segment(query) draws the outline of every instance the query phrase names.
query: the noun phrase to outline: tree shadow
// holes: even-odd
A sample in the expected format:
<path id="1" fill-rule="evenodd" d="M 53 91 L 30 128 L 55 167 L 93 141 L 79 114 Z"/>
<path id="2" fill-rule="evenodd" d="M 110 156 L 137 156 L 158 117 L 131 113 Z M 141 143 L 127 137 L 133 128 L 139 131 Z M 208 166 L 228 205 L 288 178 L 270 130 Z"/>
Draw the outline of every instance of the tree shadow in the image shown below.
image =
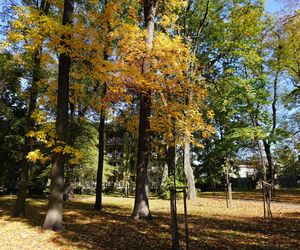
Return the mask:
<path id="1" fill-rule="evenodd" d="M 195 246 L 195 249 L 300 249 L 300 241 L 299 237 L 300 227 L 299 228 L 300 220 L 299 214 L 298 217 L 288 218 L 290 217 L 276 218 L 269 221 L 259 218 L 240 217 L 237 219 L 217 218 L 193 217 L 189 218 L 189 230 L 193 242 L 191 245 Z"/>
<path id="2" fill-rule="evenodd" d="M 132 220 L 129 216 L 131 213 L 131 207 L 122 205 L 104 205 L 102 211 L 93 211 L 93 204 L 77 201 L 65 202 L 64 215 L 64 229 L 58 232 L 51 240 L 55 244 L 62 246 L 66 245 L 71 248 L 96 249 L 171 249 L 170 215 L 168 213 L 156 212 L 152 221 L 138 221 Z M 237 218 L 230 217 L 226 218 L 218 216 L 213 217 L 201 216 L 189 216 L 188 218 L 190 249 L 300 249 L 300 241 L 298 238 L 300 230 L 300 212 L 294 212 L 290 213 L 285 213 L 283 217 L 274 218 L 272 221 L 265 221 L 260 218 L 239 217 Z M 33 227 L 40 227 L 43 221 L 46 210 L 46 200 L 34 200 L 30 199 L 27 211 L 27 218 L 23 219 L 18 219 L 28 224 Z M 15 199 L 10 199 L 0 198 L 0 217 L 4 217 L 8 221 L 15 221 L 16 219 L 9 217 Z M 178 214 L 178 219 L 179 235 L 181 248 L 185 249 L 185 237 L 184 218 L 182 214 Z"/>
<path id="3" fill-rule="evenodd" d="M 64 203 L 64 228 L 56 234 L 60 237 L 53 237 L 52 241 L 59 245 L 65 245 L 67 240 L 68 244 L 78 248 L 89 249 L 171 249 L 171 241 L 169 229 L 169 225 L 164 223 L 168 223 L 169 219 L 165 216 L 155 216 L 152 221 L 135 221 L 130 218 L 131 209 L 128 207 L 113 205 L 104 205 L 102 211 L 93 211 L 93 204 L 75 201 Z M 16 218 L 11 216 L 15 200 L 11 198 L 3 199 L 0 204 L 0 217 L 5 217 L 5 221 L 20 221 L 26 223 L 31 226 L 39 228 L 42 224 L 44 219 L 47 206 L 47 200 L 35 200 L 29 199 L 26 211 L 26 218 Z M 156 232 L 159 227 L 159 233 Z"/>

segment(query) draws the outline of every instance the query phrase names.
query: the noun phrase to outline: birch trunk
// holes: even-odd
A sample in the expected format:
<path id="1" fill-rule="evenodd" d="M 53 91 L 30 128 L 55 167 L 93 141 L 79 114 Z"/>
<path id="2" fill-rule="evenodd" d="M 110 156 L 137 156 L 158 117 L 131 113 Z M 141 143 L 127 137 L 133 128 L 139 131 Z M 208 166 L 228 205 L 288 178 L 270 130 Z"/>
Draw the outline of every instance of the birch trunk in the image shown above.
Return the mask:
<path id="1" fill-rule="evenodd" d="M 196 191 L 194 177 L 193 170 L 190 163 L 190 144 L 187 138 L 185 136 L 184 143 L 184 171 L 186 176 L 188 187 L 188 198 L 192 200 L 196 198 Z"/>

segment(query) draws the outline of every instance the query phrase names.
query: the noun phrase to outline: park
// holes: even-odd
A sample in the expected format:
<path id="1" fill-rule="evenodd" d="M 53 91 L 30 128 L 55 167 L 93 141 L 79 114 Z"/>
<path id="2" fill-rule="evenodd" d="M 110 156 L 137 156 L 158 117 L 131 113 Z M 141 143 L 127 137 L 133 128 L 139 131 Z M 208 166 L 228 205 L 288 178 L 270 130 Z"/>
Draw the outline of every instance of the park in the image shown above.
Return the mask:
<path id="1" fill-rule="evenodd" d="M 10 0 L 0 1 L 0 249 L 196 249 L 300 249 L 300 11 L 300 1 L 265 0 Z"/>
<path id="2" fill-rule="evenodd" d="M 153 215 L 153 221 L 134 221 L 129 218 L 134 200 L 130 198 L 108 196 L 103 198 L 103 209 L 100 213 L 93 210 L 94 196 L 81 196 L 65 204 L 65 228 L 60 232 L 43 231 L 41 228 L 46 210 L 46 201 L 38 199 L 29 199 L 28 218 L 15 220 L 10 217 L 10 209 L 13 204 L 15 197 L 0 197 L 0 249 L 7 249 L 139 249 L 172 249 L 172 239 L 170 229 L 170 206 L 168 201 L 154 198 L 149 200 Z M 234 200 L 232 209 L 226 208 L 225 200 L 220 198 L 198 198 L 193 202 L 188 201 L 188 211 L 189 245 L 190 249 L 298 249 L 300 245 L 299 233 L 300 221 L 300 197 L 299 193 L 291 197 L 288 202 L 275 202 L 272 210 L 274 218 L 270 221 L 264 221 L 262 202 L 247 200 Z M 178 221 L 180 245 L 181 249 L 185 249 L 185 237 L 183 211 L 183 202 L 178 201 Z"/>

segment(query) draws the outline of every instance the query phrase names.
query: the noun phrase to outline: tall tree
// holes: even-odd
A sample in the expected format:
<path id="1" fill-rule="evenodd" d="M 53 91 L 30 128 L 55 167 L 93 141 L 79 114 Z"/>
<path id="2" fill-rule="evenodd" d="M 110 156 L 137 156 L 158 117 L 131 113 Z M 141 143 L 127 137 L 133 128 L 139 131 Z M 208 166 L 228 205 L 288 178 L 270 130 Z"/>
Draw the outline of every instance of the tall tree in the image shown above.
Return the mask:
<path id="1" fill-rule="evenodd" d="M 63 204 L 64 182 L 64 170 L 65 158 L 62 152 L 58 152 L 54 154 L 51 172 L 51 181 L 49 202 L 48 209 L 44 223 L 43 228 L 47 229 L 58 230 L 62 228 Z M 69 75 L 71 64 L 71 59 L 67 52 L 62 52 L 59 57 L 58 87 L 57 105 L 56 122 L 56 128 L 57 138 L 59 143 L 63 143 L 67 141 L 68 127 L 68 114 L 69 92 Z M 64 0 L 64 7 L 62 24 L 64 26 L 72 24 L 73 4 L 74 4 L 72 0 Z M 70 39 L 69 35 L 62 35 L 62 46 L 68 47 L 64 40 L 66 39 Z"/>
<path id="2" fill-rule="evenodd" d="M 214 116 L 209 118 L 218 132 L 213 136 L 213 140 L 209 139 L 204 139 L 199 135 L 200 140 L 204 143 L 205 148 L 196 152 L 200 157 L 197 159 L 199 164 L 196 168 L 197 176 L 202 176 L 206 171 L 207 177 L 201 177 L 206 183 L 206 187 L 212 187 L 221 182 L 222 177 L 220 169 L 227 159 L 235 159 L 238 155 L 239 149 L 248 147 L 252 144 L 250 137 L 262 130 L 250 128 L 248 115 L 250 111 L 247 102 L 248 99 L 252 101 L 260 99 L 261 102 L 265 100 L 267 96 L 260 97 L 267 92 L 261 89 L 264 87 L 261 79 L 263 76 L 258 72 L 262 64 L 262 58 L 258 52 L 261 48 L 261 38 L 264 27 L 262 19 L 263 15 L 263 1 L 258 1 L 241 0 L 234 2 L 225 0 L 221 1 L 192 1 L 192 11 L 188 15 L 188 26 L 191 37 L 195 37 L 193 46 L 196 56 L 202 64 L 202 75 L 208 83 L 209 96 L 207 100 L 209 108 L 213 110 Z M 252 73 L 253 79 L 246 76 Z"/>
<path id="3" fill-rule="evenodd" d="M 94 209 L 97 210 L 101 210 L 102 208 L 102 186 L 103 178 L 104 158 L 104 147 L 105 121 L 105 115 L 106 111 L 103 104 L 101 108 L 100 113 L 100 120 L 98 130 L 99 135 L 98 156 L 98 162 L 96 191 L 96 197 Z M 103 97 L 105 97 L 107 89 L 107 85 L 105 84 L 104 83 L 103 90 L 103 94 L 102 92 Z"/>
<path id="4" fill-rule="evenodd" d="M 34 119 L 32 117 L 33 113 L 36 109 L 38 94 L 38 84 L 41 79 L 41 63 L 42 45 L 43 41 L 40 41 L 37 45 L 33 53 L 33 65 L 31 85 L 30 89 L 30 93 L 29 104 L 26 116 L 26 132 L 33 130 L 35 123 Z M 32 138 L 25 136 L 25 140 L 23 148 L 23 155 L 21 173 L 20 181 L 19 186 L 19 190 L 15 206 L 15 210 L 13 215 L 17 217 L 25 216 L 26 196 L 27 196 L 29 172 L 30 164 L 29 160 L 27 158 L 28 153 L 32 150 Z M 50 5 L 49 1 L 42 0 L 40 4 L 36 7 L 40 10 L 40 15 L 47 15 L 49 11 Z"/>
<path id="5" fill-rule="evenodd" d="M 98 167 L 97 171 L 96 190 L 96 197 L 94 209 L 97 210 L 101 210 L 102 208 L 102 186 L 103 180 L 104 158 L 104 144 L 105 144 L 104 140 L 105 128 L 106 110 L 104 102 L 107 93 L 107 89 L 108 87 L 106 82 L 104 81 L 102 88 L 101 94 L 101 98 L 100 119 L 98 129 L 99 136 L 98 157 Z M 108 52 L 107 53 L 109 44 L 108 41 L 104 41 L 105 45 L 104 47 L 103 58 L 104 61 L 107 61 L 109 57 Z M 107 25 L 106 29 L 102 30 L 108 31 L 105 33 L 108 35 L 110 31 L 110 20 L 106 20 L 106 25 Z M 109 1 L 105 0 L 103 10 L 106 11 L 108 2 Z"/>
<path id="6" fill-rule="evenodd" d="M 140 107 L 139 128 L 138 147 L 137 164 L 136 187 L 135 202 L 133 211 L 132 216 L 135 219 L 151 219 L 151 215 L 149 207 L 148 195 L 147 172 L 149 157 L 149 153 L 150 151 L 149 146 L 149 141 L 150 137 L 149 134 L 150 124 L 149 120 L 151 109 L 151 92 L 147 91 L 146 93 L 141 93 L 140 100 Z M 147 35 L 146 42 L 148 45 L 149 52 L 153 48 L 154 29 L 154 21 L 156 13 L 158 6 L 158 0 L 144 0 L 144 24 L 147 31 Z M 145 57 L 142 67 L 142 73 L 147 74 L 150 70 L 150 63 Z"/>

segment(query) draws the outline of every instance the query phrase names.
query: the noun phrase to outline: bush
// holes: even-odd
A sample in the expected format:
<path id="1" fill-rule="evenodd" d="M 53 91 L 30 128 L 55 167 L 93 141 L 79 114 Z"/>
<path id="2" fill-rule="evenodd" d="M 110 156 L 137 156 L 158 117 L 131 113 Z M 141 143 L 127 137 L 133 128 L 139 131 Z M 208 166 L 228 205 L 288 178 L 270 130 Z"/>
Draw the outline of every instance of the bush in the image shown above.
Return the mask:
<path id="1" fill-rule="evenodd" d="M 164 199 L 170 199 L 170 188 L 174 186 L 174 181 L 172 177 L 168 177 L 165 182 L 162 189 L 160 190 L 159 195 L 158 193 L 159 198 Z M 178 180 L 176 180 L 176 185 L 177 187 L 182 186 L 184 186 L 184 184 Z M 183 193 L 177 193 L 176 198 L 180 199 L 183 198 Z"/>

